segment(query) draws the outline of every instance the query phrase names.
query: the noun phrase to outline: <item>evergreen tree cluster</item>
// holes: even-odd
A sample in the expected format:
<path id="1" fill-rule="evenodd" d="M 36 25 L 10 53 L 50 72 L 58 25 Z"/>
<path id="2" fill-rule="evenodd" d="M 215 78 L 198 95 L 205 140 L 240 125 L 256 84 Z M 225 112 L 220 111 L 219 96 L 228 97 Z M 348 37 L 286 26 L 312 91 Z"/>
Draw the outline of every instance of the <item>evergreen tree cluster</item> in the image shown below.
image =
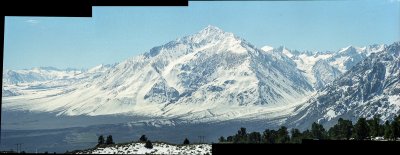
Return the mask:
<path id="1" fill-rule="evenodd" d="M 143 135 L 139 138 L 138 142 L 140 142 L 145 143 L 144 147 L 150 149 L 154 148 L 153 147 L 153 146 L 152 142 L 145 136 L 147 135 Z"/>
<path id="2" fill-rule="evenodd" d="M 97 147 L 104 147 L 108 145 L 114 144 L 113 140 L 111 135 L 108 136 L 106 140 L 105 140 L 103 135 L 100 135 L 98 139 L 98 142 Z M 147 135 L 143 135 L 139 138 L 138 142 L 140 142 L 145 143 L 144 147 L 150 149 L 154 148 L 152 143 L 146 136 Z M 190 144 L 190 142 L 186 137 L 183 142 L 184 145 L 186 145 Z"/>
<path id="3" fill-rule="evenodd" d="M 113 140 L 112 135 L 109 135 L 106 140 L 106 145 L 109 145 L 114 144 Z"/>
<path id="4" fill-rule="evenodd" d="M 105 140 L 103 135 L 100 135 L 98 139 L 98 142 L 97 146 L 104 146 L 108 145 L 115 144 L 113 140 L 112 135 L 107 136 L 106 140 Z"/>
<path id="5" fill-rule="evenodd" d="M 365 118 L 359 118 L 357 122 L 353 125 L 352 121 L 339 118 L 337 123 L 327 131 L 322 125 L 315 122 L 311 125 L 311 130 L 308 129 L 302 132 L 298 129 L 294 128 L 289 130 L 284 126 L 281 126 L 278 130 L 274 130 L 266 129 L 263 133 L 255 132 L 247 133 L 246 128 L 242 127 L 238 131 L 235 135 L 226 137 L 226 138 L 222 136 L 218 139 L 220 143 L 267 143 L 271 144 L 280 143 L 301 143 L 302 139 L 336 140 L 349 140 L 353 139 L 358 140 L 370 140 L 376 137 L 383 137 L 387 140 L 397 140 L 400 136 L 400 115 L 396 116 L 393 121 L 386 121 L 385 123 L 381 124 L 380 116 L 378 115 L 368 120 Z"/>

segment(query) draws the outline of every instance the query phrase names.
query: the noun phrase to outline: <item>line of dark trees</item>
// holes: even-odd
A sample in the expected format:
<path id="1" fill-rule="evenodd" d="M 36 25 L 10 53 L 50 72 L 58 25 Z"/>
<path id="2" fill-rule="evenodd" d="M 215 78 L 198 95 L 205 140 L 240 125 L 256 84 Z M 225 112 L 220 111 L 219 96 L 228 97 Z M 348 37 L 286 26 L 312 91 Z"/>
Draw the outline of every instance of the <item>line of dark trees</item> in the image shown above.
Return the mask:
<path id="1" fill-rule="evenodd" d="M 393 121 L 387 121 L 381 124 L 380 116 L 376 115 L 371 119 L 367 120 L 366 118 L 359 118 L 357 122 L 353 125 L 352 120 L 347 120 L 340 118 L 336 124 L 327 131 L 322 125 L 315 122 L 311 125 L 311 130 L 308 129 L 302 132 L 298 129 L 294 128 L 289 131 L 286 126 L 281 126 L 278 130 L 274 130 L 266 129 L 263 133 L 255 132 L 247 133 L 246 128 L 240 128 L 236 134 L 232 136 L 229 136 L 226 138 L 222 136 L 218 139 L 220 143 L 289 143 L 301 143 L 302 139 L 336 140 L 370 140 L 377 137 L 384 137 L 385 140 L 389 140 L 394 141 L 400 138 L 400 115 L 396 116 Z"/>
<path id="2" fill-rule="evenodd" d="M 97 147 L 104 147 L 110 145 L 115 144 L 113 140 L 112 135 L 109 135 L 105 141 L 103 134 L 102 136 L 101 134 L 98 138 L 98 142 Z M 146 136 L 147 135 L 143 135 L 139 138 L 138 142 L 140 142 L 145 143 L 145 147 L 149 149 L 153 148 L 153 144 L 152 143 Z M 184 145 L 186 145 L 190 144 L 190 142 L 186 137 L 183 142 Z"/>

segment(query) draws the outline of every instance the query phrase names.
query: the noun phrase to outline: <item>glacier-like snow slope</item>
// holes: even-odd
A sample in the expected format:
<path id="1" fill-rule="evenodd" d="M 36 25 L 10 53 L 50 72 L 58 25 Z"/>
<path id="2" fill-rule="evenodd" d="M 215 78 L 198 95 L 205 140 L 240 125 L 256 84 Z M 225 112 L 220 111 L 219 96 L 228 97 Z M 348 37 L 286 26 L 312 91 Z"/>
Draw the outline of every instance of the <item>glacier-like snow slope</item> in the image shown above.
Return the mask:
<path id="1" fill-rule="evenodd" d="M 296 115 L 288 119 L 288 123 L 294 126 L 301 126 L 304 128 L 308 127 L 313 121 L 318 122 L 331 127 L 340 118 L 351 119 L 354 123 L 360 117 L 372 118 L 375 115 L 381 115 L 382 120 L 391 120 L 395 115 L 400 114 L 400 42 L 393 43 L 395 44 L 387 46 L 380 52 L 370 54 L 367 58 L 363 60 L 330 84 L 304 104 L 295 110 Z"/>
<path id="2" fill-rule="evenodd" d="M 284 54 L 277 52 L 266 52 L 257 48 L 239 37 L 213 26 L 209 26 L 195 34 L 178 39 L 164 45 L 152 48 L 149 52 L 105 68 L 101 66 L 86 71 L 71 79 L 84 79 L 82 80 L 52 80 L 33 85 L 37 86 L 46 85 L 45 89 L 32 89 L 32 83 L 25 83 L 14 85 L 7 85 L 3 90 L 3 108 L 14 110 L 23 110 L 57 112 L 64 115 L 96 115 L 119 114 L 151 116 L 160 116 L 169 118 L 178 117 L 186 119 L 195 119 L 207 121 L 218 120 L 223 120 L 247 117 L 273 117 L 290 114 L 291 109 L 306 100 L 309 95 L 315 91 L 301 71 L 296 68 L 296 64 Z M 19 88 L 18 94 L 5 96 L 4 89 L 13 90 L 13 86 Z M 48 87 L 53 84 L 58 86 Z"/>

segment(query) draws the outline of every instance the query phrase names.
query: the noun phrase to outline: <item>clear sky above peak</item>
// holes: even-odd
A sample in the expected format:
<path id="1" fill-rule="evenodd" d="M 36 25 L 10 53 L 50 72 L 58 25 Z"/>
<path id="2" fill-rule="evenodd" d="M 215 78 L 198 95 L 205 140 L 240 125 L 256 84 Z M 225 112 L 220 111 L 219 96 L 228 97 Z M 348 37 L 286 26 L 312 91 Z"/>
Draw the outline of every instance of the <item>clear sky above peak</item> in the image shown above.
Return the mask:
<path id="1" fill-rule="evenodd" d="M 227 32 L 231 32 L 260 48 L 266 45 L 276 47 L 283 45 L 287 48 L 301 50 L 322 51 L 331 50 L 336 51 L 349 45 L 362 46 L 373 44 L 389 44 L 400 40 L 400 0 L 349 0 L 347 1 L 273 1 L 269 2 L 257 1 L 236 1 L 214 2 L 210 1 L 196 2 L 190 1 L 188 7 L 93 7 L 93 18 L 47 17 L 6 17 L 5 25 L 4 68 L 9 69 L 19 69 L 43 66 L 53 66 L 59 68 L 89 68 L 101 64 L 112 64 L 146 52 L 152 47 L 161 45 L 177 38 L 196 33 L 210 25 L 215 26 Z"/>

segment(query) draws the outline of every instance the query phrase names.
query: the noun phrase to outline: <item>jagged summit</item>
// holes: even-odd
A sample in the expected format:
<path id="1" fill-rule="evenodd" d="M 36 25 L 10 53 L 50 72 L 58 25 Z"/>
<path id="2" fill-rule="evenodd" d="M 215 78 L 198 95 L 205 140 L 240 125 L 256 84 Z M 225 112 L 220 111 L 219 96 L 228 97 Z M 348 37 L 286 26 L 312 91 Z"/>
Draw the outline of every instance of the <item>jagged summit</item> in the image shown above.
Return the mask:
<path id="1" fill-rule="evenodd" d="M 354 46 L 350 45 L 348 46 L 347 46 L 343 48 L 342 47 L 339 51 L 339 53 L 351 50 L 356 50 Z"/>
<path id="2" fill-rule="evenodd" d="M 208 25 L 208 26 L 201 30 L 199 33 L 224 33 L 224 31 L 218 27 L 210 25 Z"/>
<path id="3" fill-rule="evenodd" d="M 236 36 L 232 33 L 224 31 L 217 27 L 209 25 L 205 28 L 194 34 L 179 38 L 174 41 L 171 41 L 166 44 L 152 48 L 151 50 L 143 55 L 147 58 L 149 58 L 157 56 L 162 57 L 168 56 L 179 57 L 186 54 L 193 53 L 193 54 L 199 51 L 209 49 L 214 49 L 207 52 L 210 54 L 215 54 L 221 52 L 246 53 L 247 49 L 246 50 L 247 46 L 252 48 L 253 46 L 248 43 L 244 40 Z"/>
<path id="4" fill-rule="evenodd" d="M 229 41 L 240 40 L 238 37 L 234 36 L 234 34 L 229 32 L 226 32 L 219 28 L 215 26 L 208 25 L 208 26 L 201 30 L 197 33 L 181 38 L 177 39 L 177 42 L 196 44 L 203 44 L 219 42 L 223 42 L 229 40 Z"/>

